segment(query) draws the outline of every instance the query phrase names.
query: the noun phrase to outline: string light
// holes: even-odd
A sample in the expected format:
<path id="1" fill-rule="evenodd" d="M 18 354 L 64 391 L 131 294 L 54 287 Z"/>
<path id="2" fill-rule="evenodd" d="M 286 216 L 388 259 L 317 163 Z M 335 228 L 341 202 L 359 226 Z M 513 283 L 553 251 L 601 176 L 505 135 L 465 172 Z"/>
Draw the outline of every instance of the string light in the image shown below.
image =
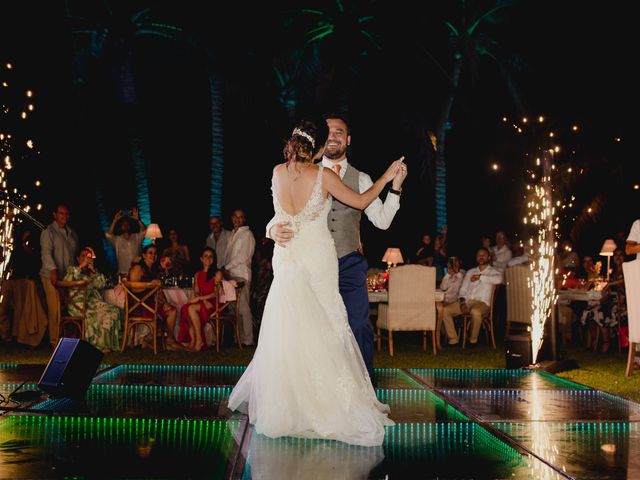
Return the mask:
<path id="1" fill-rule="evenodd" d="M 2 295 L 3 280 L 10 278 L 11 273 L 8 269 L 14 247 L 14 225 L 22 220 L 19 216 L 25 216 L 42 228 L 45 227 L 30 215 L 31 206 L 27 204 L 27 195 L 19 192 L 18 188 L 10 186 L 8 174 L 14 168 L 13 161 L 23 158 L 23 152 L 18 148 L 26 146 L 29 150 L 33 150 L 34 146 L 32 139 L 17 140 L 21 137 L 17 132 L 25 128 L 16 129 L 16 138 L 6 131 L 0 133 L 0 178 L 0 299 Z M 27 111 L 32 112 L 36 109 L 34 104 L 30 102 L 23 111 L 16 115 L 20 110 L 12 107 L 14 98 L 19 98 L 23 95 L 12 96 L 11 90 L 1 90 L 2 96 L 0 100 L 0 127 L 5 128 L 10 128 L 15 125 L 18 118 L 24 120 L 28 118 Z M 34 93 L 30 90 L 26 90 L 26 97 L 31 98 Z M 10 71 L 14 67 L 9 63 L 5 63 L 6 70 Z M 10 84 L 4 79 L 1 86 L 8 88 Z M 36 210 L 42 210 L 42 205 L 38 204 Z M 39 179 L 35 186 L 41 185 Z"/>

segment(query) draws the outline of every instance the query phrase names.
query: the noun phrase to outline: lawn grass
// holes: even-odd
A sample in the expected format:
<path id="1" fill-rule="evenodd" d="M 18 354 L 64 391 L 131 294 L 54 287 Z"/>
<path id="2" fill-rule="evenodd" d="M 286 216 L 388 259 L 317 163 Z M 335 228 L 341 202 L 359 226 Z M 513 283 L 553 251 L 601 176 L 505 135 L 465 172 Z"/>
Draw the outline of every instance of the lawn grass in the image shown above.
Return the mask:
<path id="1" fill-rule="evenodd" d="M 394 336 L 394 357 L 390 357 L 384 343 L 381 351 L 375 353 L 374 362 L 376 368 L 449 368 L 500 369 L 505 368 L 504 346 L 500 342 L 495 350 L 483 343 L 474 349 L 446 348 L 435 356 L 431 352 L 430 342 L 426 353 L 422 351 L 422 334 L 400 333 Z M 619 354 L 615 351 L 605 354 L 595 353 L 577 345 L 562 347 L 560 357 L 577 360 L 579 369 L 558 373 L 561 377 L 640 402 L 640 372 L 635 372 L 629 379 L 624 376 L 626 364 L 626 351 Z M 217 353 L 214 348 L 196 353 L 182 351 L 166 351 L 154 355 L 152 350 L 130 349 L 123 352 L 105 354 L 103 362 L 109 364 L 162 364 L 185 365 L 227 365 L 231 366 L 248 364 L 254 353 L 254 348 L 246 348 L 242 351 L 228 343 Z M 39 364 L 47 364 L 52 352 L 50 347 L 29 348 L 17 345 L 0 346 L 0 363 Z"/>

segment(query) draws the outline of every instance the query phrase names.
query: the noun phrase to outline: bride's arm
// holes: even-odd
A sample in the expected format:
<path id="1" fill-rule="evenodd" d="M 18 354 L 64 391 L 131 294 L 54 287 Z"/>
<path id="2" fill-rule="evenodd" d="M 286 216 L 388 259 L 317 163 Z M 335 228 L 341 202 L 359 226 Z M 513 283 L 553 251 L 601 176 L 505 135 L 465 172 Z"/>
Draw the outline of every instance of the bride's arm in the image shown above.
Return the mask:
<path id="1" fill-rule="evenodd" d="M 332 196 L 341 202 L 352 207 L 363 211 L 380 193 L 385 185 L 394 178 L 400 169 L 402 168 L 404 157 L 393 162 L 386 171 L 369 189 L 362 193 L 355 192 L 344 184 L 338 175 L 328 168 L 323 169 L 323 186 Z"/>

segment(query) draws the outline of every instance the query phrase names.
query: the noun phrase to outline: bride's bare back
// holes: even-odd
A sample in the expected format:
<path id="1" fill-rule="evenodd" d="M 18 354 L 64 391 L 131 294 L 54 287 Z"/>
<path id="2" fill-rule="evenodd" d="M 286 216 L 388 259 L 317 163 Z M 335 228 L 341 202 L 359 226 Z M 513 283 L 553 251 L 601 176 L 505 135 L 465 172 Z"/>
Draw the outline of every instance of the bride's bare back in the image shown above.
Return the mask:
<path id="1" fill-rule="evenodd" d="M 274 170 L 273 181 L 273 192 L 281 208 L 288 214 L 292 216 L 298 215 L 302 211 L 312 195 L 315 182 L 317 178 L 319 168 L 316 164 L 305 163 L 303 164 L 292 162 L 289 164 L 281 164 L 276 166 Z M 325 199 L 327 194 L 322 192 Z"/>

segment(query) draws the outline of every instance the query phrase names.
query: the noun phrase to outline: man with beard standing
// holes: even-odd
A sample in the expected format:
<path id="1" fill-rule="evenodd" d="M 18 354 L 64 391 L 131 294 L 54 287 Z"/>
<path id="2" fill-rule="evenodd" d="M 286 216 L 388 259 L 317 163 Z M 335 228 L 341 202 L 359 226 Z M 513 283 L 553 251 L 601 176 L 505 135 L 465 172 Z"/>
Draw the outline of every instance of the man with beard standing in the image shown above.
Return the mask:
<path id="1" fill-rule="evenodd" d="M 371 378 L 373 378 L 374 331 L 369 321 L 369 307 L 366 277 L 368 266 L 366 259 L 360 252 L 360 223 L 362 211 L 354 209 L 334 199 L 328 217 L 328 226 L 334 240 L 339 261 L 339 287 L 347 312 L 350 325 Z M 351 138 L 346 118 L 338 114 L 329 114 L 324 117 L 330 130 L 322 160 L 322 165 L 335 171 L 346 185 L 353 190 L 362 193 L 371 187 L 373 183 L 369 175 L 356 169 L 348 162 L 346 151 L 351 142 Z M 401 192 L 401 186 L 408 172 L 405 165 L 402 172 L 395 177 L 383 203 L 378 197 L 364 210 L 365 214 L 377 228 L 385 230 L 390 226 L 398 209 Z M 270 223 L 267 227 L 267 236 L 280 244 L 284 244 L 292 238 L 292 230 L 284 223 Z"/>

